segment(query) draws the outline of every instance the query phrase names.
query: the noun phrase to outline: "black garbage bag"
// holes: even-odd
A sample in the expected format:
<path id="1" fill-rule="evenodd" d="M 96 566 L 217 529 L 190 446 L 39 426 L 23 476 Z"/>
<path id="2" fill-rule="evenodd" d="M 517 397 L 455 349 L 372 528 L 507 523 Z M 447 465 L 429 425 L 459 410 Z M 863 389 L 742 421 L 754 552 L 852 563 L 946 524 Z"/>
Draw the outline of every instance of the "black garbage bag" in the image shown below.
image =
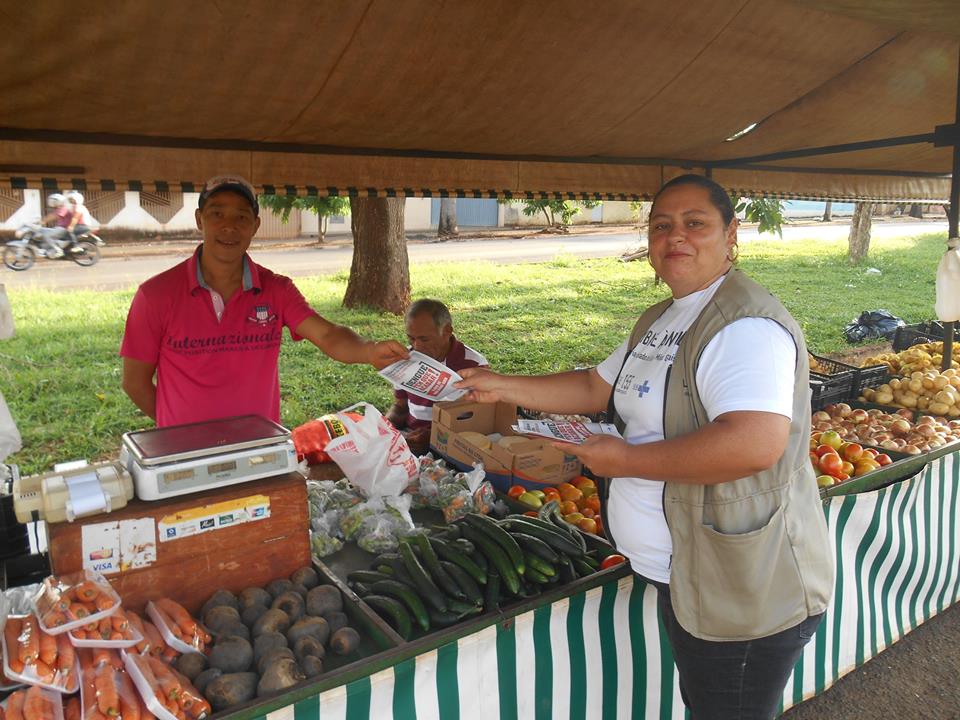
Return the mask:
<path id="1" fill-rule="evenodd" d="M 897 328 L 905 325 L 904 321 L 885 310 L 881 309 L 870 311 L 863 311 L 858 318 L 853 320 L 845 326 L 844 333 L 847 340 L 852 343 L 860 342 L 864 340 L 883 338 L 892 340 Z"/>

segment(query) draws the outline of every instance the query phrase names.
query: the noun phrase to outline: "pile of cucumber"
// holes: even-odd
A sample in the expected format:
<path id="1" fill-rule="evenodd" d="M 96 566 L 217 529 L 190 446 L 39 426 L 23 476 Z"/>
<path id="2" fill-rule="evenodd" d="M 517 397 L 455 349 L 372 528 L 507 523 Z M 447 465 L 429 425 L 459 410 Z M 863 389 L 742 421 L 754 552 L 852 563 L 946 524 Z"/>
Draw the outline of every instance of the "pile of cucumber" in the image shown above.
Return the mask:
<path id="1" fill-rule="evenodd" d="M 583 535 L 577 528 L 562 520 L 556 502 L 544 504 L 537 516 L 511 515 L 499 521 L 484 515 L 472 513 L 450 525 L 401 538 L 398 552 L 379 555 L 368 570 L 356 570 L 347 576 L 348 583 L 358 595 L 406 640 L 418 629 L 424 632 L 451 625 L 463 619 L 499 608 L 500 604 L 513 598 L 531 598 L 554 584 L 569 582 L 597 571 L 599 567 L 595 550 L 589 550 Z"/>

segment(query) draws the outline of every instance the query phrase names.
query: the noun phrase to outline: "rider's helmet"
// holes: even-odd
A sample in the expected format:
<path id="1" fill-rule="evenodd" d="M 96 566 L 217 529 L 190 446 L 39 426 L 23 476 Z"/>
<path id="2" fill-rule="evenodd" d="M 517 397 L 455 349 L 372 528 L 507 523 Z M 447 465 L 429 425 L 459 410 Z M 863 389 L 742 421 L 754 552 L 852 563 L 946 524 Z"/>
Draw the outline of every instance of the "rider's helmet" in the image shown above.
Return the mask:
<path id="1" fill-rule="evenodd" d="M 62 206 L 66 202 L 66 198 L 63 194 L 57 193 L 53 193 L 47 197 L 47 205 L 52 208 L 57 208 Z"/>
<path id="2" fill-rule="evenodd" d="M 78 206 L 84 205 L 84 196 L 80 192 L 76 191 L 71 191 L 66 194 L 66 199 Z"/>

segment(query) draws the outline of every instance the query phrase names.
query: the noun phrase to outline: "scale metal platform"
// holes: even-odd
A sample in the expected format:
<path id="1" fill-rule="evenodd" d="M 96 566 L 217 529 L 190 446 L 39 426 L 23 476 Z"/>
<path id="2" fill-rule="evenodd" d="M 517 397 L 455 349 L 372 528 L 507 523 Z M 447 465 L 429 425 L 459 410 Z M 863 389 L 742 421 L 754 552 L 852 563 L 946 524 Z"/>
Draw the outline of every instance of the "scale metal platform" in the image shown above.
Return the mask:
<path id="1" fill-rule="evenodd" d="M 280 425 L 259 415 L 247 415 L 202 422 L 126 433 L 122 437 L 121 460 L 133 477 L 137 497 L 143 500 L 157 500 L 289 473 L 298 467 L 296 451 L 289 431 Z"/>

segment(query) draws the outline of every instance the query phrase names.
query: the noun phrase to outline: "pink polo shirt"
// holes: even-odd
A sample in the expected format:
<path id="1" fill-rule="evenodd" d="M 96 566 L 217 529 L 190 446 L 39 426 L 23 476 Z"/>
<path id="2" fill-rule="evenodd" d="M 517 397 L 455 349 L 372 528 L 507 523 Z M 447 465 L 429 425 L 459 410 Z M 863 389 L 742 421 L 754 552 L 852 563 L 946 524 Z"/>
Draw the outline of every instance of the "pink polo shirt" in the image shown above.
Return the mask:
<path id="1" fill-rule="evenodd" d="M 242 287 L 224 304 L 219 320 L 212 292 L 203 281 L 199 262 L 202 245 L 191 258 L 141 284 L 128 313 L 120 355 L 157 366 L 157 427 L 167 426 L 245 414 L 258 414 L 278 422 L 280 403 L 278 363 L 283 327 L 287 327 L 294 341 L 302 339 L 293 331 L 304 320 L 315 313 L 290 279 L 259 266 L 245 255 Z"/>

